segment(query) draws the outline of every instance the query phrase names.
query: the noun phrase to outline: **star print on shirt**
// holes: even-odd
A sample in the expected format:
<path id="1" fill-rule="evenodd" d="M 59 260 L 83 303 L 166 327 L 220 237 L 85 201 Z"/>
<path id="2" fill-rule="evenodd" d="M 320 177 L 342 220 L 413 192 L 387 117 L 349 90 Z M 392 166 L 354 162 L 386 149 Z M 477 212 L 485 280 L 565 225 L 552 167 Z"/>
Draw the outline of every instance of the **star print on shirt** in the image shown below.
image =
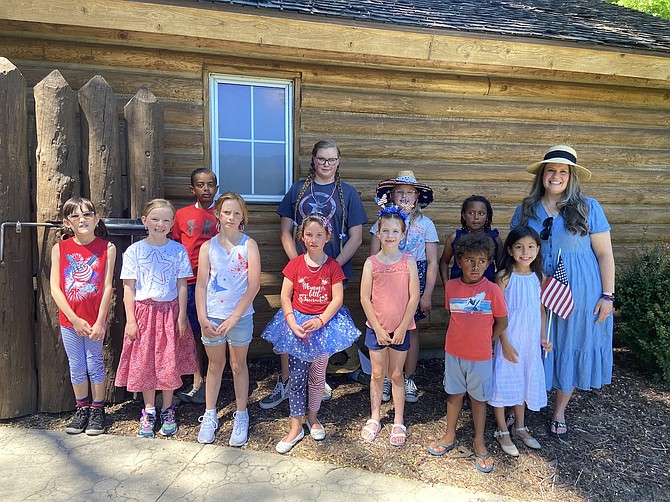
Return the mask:
<path id="1" fill-rule="evenodd" d="M 137 261 L 140 268 L 147 272 L 145 275 L 147 282 L 155 282 L 162 285 L 167 283 L 165 272 L 169 270 L 173 266 L 172 262 L 163 259 L 159 250 L 152 249 L 146 257 Z"/>

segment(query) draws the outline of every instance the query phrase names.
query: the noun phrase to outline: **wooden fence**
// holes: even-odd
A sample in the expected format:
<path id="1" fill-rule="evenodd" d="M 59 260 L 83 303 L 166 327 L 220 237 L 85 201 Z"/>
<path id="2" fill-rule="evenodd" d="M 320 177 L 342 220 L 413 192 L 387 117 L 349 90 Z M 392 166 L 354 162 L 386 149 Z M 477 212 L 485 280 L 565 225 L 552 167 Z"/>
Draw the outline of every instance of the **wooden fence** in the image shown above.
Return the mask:
<path id="1" fill-rule="evenodd" d="M 50 250 L 59 238 L 59 231 L 47 223 L 59 221 L 62 204 L 71 197 L 80 195 L 91 199 L 101 217 L 139 217 L 143 205 L 152 198 L 162 196 L 163 150 L 163 107 L 148 89 L 142 87 L 120 113 L 116 96 L 104 78 L 95 75 L 76 93 L 56 69 L 33 88 L 32 101 L 24 77 L 10 61 L 0 57 L 0 203 L 0 222 L 34 222 L 47 224 L 32 231 L 13 232 L 6 229 L 4 253 L 0 268 L 0 382 L 0 420 L 37 412 L 58 412 L 74 409 L 74 404 L 67 361 L 60 335 L 57 308 L 49 292 Z M 123 339 L 124 315 L 119 282 L 109 320 L 103 355 L 108 372 L 106 399 L 117 402 L 125 394 L 113 384 Z M 119 253 L 129 244 L 129 238 L 111 237 Z M 29 110 L 34 99 L 34 116 Z"/>

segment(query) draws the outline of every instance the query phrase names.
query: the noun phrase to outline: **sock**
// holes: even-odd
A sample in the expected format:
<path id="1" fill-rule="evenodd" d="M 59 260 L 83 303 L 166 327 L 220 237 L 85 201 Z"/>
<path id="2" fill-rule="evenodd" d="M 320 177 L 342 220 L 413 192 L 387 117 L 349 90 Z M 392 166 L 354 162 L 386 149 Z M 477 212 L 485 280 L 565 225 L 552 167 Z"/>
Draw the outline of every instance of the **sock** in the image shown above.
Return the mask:
<path id="1" fill-rule="evenodd" d="M 155 418 L 156 414 L 156 408 L 154 407 L 150 407 L 146 406 L 145 408 L 145 412 L 148 414 L 152 414 Z"/>
<path id="2" fill-rule="evenodd" d="M 92 408 L 103 408 L 104 406 L 104 401 L 93 401 L 91 405 Z"/>
<path id="3" fill-rule="evenodd" d="M 215 417 L 217 416 L 217 412 L 216 408 L 212 409 L 207 409 L 205 410 L 205 414 L 209 415 L 213 417 Z"/>
<path id="4" fill-rule="evenodd" d="M 89 398 L 87 395 L 86 397 L 80 398 L 75 397 L 76 403 L 76 405 L 80 407 L 88 407 L 89 405 Z"/>

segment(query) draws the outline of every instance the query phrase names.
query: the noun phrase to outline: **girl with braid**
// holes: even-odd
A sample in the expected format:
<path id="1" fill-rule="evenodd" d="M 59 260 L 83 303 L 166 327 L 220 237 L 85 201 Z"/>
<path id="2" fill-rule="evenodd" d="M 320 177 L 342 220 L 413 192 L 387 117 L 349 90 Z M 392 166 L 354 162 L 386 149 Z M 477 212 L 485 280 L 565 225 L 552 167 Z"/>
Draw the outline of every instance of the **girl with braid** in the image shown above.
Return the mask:
<path id="1" fill-rule="evenodd" d="M 307 216 L 314 213 L 320 214 L 329 222 L 333 229 L 330 238 L 324 247 L 325 253 L 336 260 L 345 274 L 344 286 L 352 276 L 352 258 L 362 242 L 362 225 L 368 221 L 363 205 L 357 192 L 352 186 L 341 181 L 339 172 L 340 160 L 340 150 L 334 140 L 323 140 L 316 143 L 312 150 L 310 169 L 306 179 L 295 182 L 291 187 L 278 207 L 277 212 L 281 218 L 281 243 L 289 261 L 308 251 L 294 232 Z M 260 401 L 260 408 L 265 409 L 272 409 L 288 398 L 288 379 L 289 375 L 288 356 L 283 353 L 280 357 L 282 371 L 274 390 Z M 326 384 L 324 398 L 330 399 L 329 388 Z"/>

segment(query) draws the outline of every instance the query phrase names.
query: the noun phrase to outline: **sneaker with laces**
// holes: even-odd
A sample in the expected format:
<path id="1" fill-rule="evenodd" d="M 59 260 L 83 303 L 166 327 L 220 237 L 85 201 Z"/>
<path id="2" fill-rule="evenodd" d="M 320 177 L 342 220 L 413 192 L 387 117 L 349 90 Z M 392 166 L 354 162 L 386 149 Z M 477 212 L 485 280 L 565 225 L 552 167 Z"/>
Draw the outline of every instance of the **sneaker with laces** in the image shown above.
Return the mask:
<path id="1" fill-rule="evenodd" d="M 178 398 L 179 396 L 180 401 L 188 403 L 205 404 L 205 381 L 199 387 L 195 387 L 191 385 L 184 391 L 176 393 Z"/>
<path id="2" fill-rule="evenodd" d="M 198 420 L 201 424 L 198 434 L 198 442 L 202 444 L 210 444 L 214 442 L 216 430 L 218 429 L 219 424 L 216 412 L 205 412 Z"/>
<path id="3" fill-rule="evenodd" d="M 324 387 L 322 401 L 330 401 L 332 398 L 332 388 L 326 383 L 328 382 L 324 382 Z"/>
<path id="4" fill-rule="evenodd" d="M 65 428 L 65 432 L 69 434 L 78 434 L 84 432 L 86 429 L 89 419 L 90 410 L 88 406 L 77 406 L 76 409 L 75 414 L 71 422 L 67 424 Z"/>
<path id="5" fill-rule="evenodd" d="M 413 378 L 411 377 L 405 379 L 405 401 L 409 403 L 416 403 L 419 398 L 418 394 L 418 390 L 415 383 Z"/>
<path id="6" fill-rule="evenodd" d="M 392 383 L 390 379 L 385 377 L 384 379 L 383 386 L 382 398 L 382 402 L 387 402 L 391 400 L 392 394 Z"/>
<path id="7" fill-rule="evenodd" d="M 229 441 L 229 445 L 235 447 L 239 447 L 243 446 L 247 443 L 248 435 L 249 420 L 248 409 L 243 411 L 237 411 L 233 414 L 234 420 L 233 430 Z"/>
<path id="8" fill-rule="evenodd" d="M 174 404 L 168 408 L 161 411 L 161 427 L 159 432 L 163 436 L 173 436 L 177 433 L 178 429 L 174 407 Z"/>
<path id="9" fill-rule="evenodd" d="M 88 424 L 85 431 L 87 435 L 92 436 L 96 436 L 105 433 L 105 415 L 104 408 L 100 407 L 91 407 L 89 417 Z"/>
<path id="10" fill-rule="evenodd" d="M 283 381 L 281 375 L 279 375 L 276 385 L 271 393 L 260 400 L 259 404 L 260 408 L 265 410 L 274 408 L 282 402 L 288 398 L 289 380 Z"/>
<path id="11" fill-rule="evenodd" d="M 137 435 L 138 437 L 149 438 L 155 438 L 155 432 L 154 432 L 156 421 L 156 416 L 152 413 L 148 413 L 143 408 L 142 413 L 140 420 L 140 426 Z"/>

